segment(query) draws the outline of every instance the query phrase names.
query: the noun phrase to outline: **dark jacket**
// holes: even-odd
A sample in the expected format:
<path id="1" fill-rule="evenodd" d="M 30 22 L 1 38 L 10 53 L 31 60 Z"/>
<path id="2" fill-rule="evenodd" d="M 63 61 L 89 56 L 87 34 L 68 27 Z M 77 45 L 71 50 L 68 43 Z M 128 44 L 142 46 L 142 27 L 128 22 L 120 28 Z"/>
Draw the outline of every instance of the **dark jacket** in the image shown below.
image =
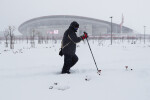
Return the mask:
<path id="1" fill-rule="evenodd" d="M 77 37 L 76 32 L 76 31 L 71 25 L 65 32 L 63 37 L 62 44 L 62 51 L 65 56 L 65 54 L 68 55 L 75 55 L 76 49 L 76 43 L 80 42 L 82 40 L 81 37 Z"/>

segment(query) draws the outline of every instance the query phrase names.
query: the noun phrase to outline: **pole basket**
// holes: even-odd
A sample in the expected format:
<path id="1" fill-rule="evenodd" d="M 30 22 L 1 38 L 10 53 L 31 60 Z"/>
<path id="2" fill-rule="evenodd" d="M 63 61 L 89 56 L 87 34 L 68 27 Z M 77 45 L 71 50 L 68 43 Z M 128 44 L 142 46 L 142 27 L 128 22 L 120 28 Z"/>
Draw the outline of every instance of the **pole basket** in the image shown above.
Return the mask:
<path id="1" fill-rule="evenodd" d="M 101 70 L 98 70 L 97 74 L 98 72 L 99 76 L 101 74 Z"/>
<path id="2" fill-rule="evenodd" d="M 125 66 L 126 70 L 128 69 L 128 66 Z"/>

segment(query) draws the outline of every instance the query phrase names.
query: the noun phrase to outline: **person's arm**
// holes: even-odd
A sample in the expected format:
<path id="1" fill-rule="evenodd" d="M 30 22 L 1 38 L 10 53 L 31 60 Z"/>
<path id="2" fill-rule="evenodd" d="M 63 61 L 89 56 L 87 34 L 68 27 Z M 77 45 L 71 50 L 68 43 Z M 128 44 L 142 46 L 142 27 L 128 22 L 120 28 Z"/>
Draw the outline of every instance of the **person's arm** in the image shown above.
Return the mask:
<path id="1" fill-rule="evenodd" d="M 81 37 L 77 37 L 76 33 L 70 33 L 72 34 L 68 34 L 68 38 L 74 43 L 76 44 L 77 43 L 81 41 L 83 39 Z"/>

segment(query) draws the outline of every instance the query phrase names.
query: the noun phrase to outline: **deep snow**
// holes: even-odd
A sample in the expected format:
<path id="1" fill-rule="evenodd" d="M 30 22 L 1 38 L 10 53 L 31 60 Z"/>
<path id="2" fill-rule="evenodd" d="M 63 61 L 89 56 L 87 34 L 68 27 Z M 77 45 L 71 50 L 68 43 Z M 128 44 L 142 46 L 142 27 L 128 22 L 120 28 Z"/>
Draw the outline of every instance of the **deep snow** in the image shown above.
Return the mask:
<path id="1" fill-rule="evenodd" d="M 17 43 L 14 50 L 7 49 L 4 47 L 3 40 L 0 46 L 0 100 L 61 100 L 122 100 L 149 100 L 150 98 L 150 51 L 150 43 L 145 44 L 138 42 L 136 44 L 132 44 L 127 41 L 123 43 L 117 40 L 113 41 L 113 45 L 109 45 L 111 41 L 101 41 L 101 45 L 96 41 L 89 41 L 95 58 L 98 66 L 102 71 L 100 76 L 95 72 L 97 72 L 89 49 L 87 43 L 82 42 L 78 44 L 77 50 L 76 54 L 77 54 L 79 58 L 79 62 L 71 69 L 71 74 L 60 74 L 61 69 L 63 65 L 63 58 L 58 55 L 60 44 L 60 40 L 55 44 L 51 42 L 48 44 L 36 44 L 36 48 L 31 48 L 29 43 L 28 46 L 25 42 Z M 128 69 L 126 70 L 125 66 L 128 66 Z"/>

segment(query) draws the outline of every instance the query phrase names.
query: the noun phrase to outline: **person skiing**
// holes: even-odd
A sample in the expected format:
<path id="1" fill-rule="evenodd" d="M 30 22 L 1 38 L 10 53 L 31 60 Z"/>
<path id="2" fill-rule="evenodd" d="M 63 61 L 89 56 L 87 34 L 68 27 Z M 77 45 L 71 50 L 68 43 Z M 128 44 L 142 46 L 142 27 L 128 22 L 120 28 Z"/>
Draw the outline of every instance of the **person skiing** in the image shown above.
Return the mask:
<path id="1" fill-rule="evenodd" d="M 85 34 L 79 37 L 77 37 L 76 33 L 79 27 L 79 24 L 75 21 L 73 21 L 70 25 L 69 27 L 65 32 L 63 36 L 62 42 L 61 45 L 61 52 L 60 50 L 59 55 L 62 55 L 60 56 L 64 55 L 64 64 L 62 70 L 61 74 L 62 73 L 63 74 L 68 73 L 66 74 L 70 74 L 70 71 L 69 71 L 71 67 L 72 67 L 77 63 L 78 59 L 77 55 L 75 54 L 76 50 L 76 43 L 79 43 L 80 41 L 85 39 L 88 38 L 88 34 L 85 32 L 83 33 Z"/>

